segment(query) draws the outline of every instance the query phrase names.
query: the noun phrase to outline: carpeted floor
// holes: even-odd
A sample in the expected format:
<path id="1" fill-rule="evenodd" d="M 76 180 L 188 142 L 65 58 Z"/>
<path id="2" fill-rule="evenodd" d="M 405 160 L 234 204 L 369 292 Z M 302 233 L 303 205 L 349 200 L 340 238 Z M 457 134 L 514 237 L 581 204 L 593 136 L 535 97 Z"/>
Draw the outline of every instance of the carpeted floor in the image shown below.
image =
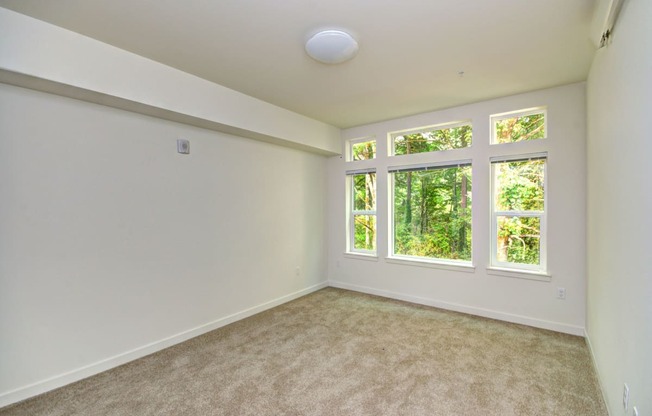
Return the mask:
<path id="1" fill-rule="evenodd" d="M 0 416 L 21 415 L 413 415 L 507 416 L 512 415 L 607 416 L 585 342 L 582 338 L 332 288 L 328 288 L 114 369 L 15 405 L 0 410 Z"/>

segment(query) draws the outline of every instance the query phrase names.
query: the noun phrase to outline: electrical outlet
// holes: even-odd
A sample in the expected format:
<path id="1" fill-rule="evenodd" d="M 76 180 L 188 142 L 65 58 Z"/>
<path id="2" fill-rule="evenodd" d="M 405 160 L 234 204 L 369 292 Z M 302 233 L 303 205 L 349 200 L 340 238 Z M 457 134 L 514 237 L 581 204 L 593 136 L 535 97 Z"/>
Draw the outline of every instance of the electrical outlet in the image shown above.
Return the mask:
<path id="1" fill-rule="evenodd" d="M 190 150 L 190 145 L 189 140 L 185 139 L 177 139 L 177 152 L 181 154 L 189 154 Z"/>
<path id="2" fill-rule="evenodd" d="M 558 287 L 557 290 L 557 298 L 561 300 L 565 300 L 566 298 L 566 289 L 562 287 Z"/>
<path id="3" fill-rule="evenodd" d="M 625 382 L 624 386 L 623 395 L 623 407 L 626 411 L 628 409 L 629 393 L 629 388 L 627 384 Z"/>
<path id="4" fill-rule="evenodd" d="M 632 410 L 632 416 L 639 416 L 639 414 L 638 410 L 636 406 L 634 406 Z"/>

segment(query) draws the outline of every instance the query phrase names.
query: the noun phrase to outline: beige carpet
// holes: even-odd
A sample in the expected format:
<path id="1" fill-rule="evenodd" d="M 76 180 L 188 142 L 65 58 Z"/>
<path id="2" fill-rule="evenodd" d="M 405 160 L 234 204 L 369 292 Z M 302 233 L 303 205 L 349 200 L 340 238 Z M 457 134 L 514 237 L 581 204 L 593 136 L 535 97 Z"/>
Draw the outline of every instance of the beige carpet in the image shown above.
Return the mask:
<path id="1" fill-rule="evenodd" d="M 289 303 L 90 378 L 1 410 L 0 415 L 384 415 L 508 415 L 601 416 L 607 414 L 601 398 L 587 348 L 582 338 L 331 288 L 327 288 Z"/>

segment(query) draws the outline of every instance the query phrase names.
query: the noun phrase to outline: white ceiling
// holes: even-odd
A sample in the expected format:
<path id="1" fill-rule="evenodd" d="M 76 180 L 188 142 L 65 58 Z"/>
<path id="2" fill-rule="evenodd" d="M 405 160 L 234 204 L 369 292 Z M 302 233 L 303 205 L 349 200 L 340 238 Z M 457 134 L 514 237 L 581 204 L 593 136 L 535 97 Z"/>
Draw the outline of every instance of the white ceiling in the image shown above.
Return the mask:
<path id="1" fill-rule="evenodd" d="M 595 0 L 144 0 L 0 0 L 0 6 L 17 11 L 133 52 L 271 103 L 342 128 L 528 91 L 586 80 L 595 47 L 588 37 Z M 361 50 L 353 61 L 332 66 L 317 63 L 306 55 L 303 44 L 315 31 L 327 28 L 347 29 L 358 41 Z"/>

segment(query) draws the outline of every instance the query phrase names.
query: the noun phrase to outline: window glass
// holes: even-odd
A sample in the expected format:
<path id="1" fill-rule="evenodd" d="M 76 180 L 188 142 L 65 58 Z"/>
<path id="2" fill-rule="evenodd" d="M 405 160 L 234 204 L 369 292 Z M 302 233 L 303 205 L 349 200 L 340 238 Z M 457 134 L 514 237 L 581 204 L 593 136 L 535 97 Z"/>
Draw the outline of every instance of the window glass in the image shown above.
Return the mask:
<path id="1" fill-rule="evenodd" d="M 497 260 L 501 262 L 536 265 L 540 265 L 540 255 L 541 223 L 540 218 L 536 217 L 506 216 L 497 216 Z"/>
<path id="2" fill-rule="evenodd" d="M 427 170 L 407 171 L 394 172 L 394 254 L 438 259 L 461 260 L 471 260 L 471 165 L 456 167 L 431 168 Z"/>
<path id="3" fill-rule="evenodd" d="M 354 215 L 354 237 L 353 248 L 357 250 L 376 251 L 376 215 Z"/>
<path id="4" fill-rule="evenodd" d="M 493 234 L 492 264 L 501 267 L 544 271 L 545 230 L 544 223 L 546 217 L 545 208 L 545 183 L 546 161 L 545 157 L 533 157 L 535 158 L 496 162 L 492 162 L 493 174 Z"/>
<path id="5" fill-rule="evenodd" d="M 544 207 L 544 174 L 545 160 L 535 160 L 533 161 L 518 161 L 499 163 L 495 165 L 496 184 L 495 189 L 496 195 L 495 202 L 497 211 L 543 211 Z"/>
<path id="6" fill-rule="evenodd" d="M 376 172 L 365 172 L 363 173 L 353 173 L 349 175 L 351 179 L 351 212 L 350 216 L 351 222 L 349 227 L 350 251 L 376 252 Z"/>
<path id="7" fill-rule="evenodd" d="M 394 155 L 404 155 L 418 153 L 442 151 L 463 148 L 471 146 L 472 140 L 472 128 L 470 124 L 444 128 L 436 128 L 415 130 L 411 132 L 403 132 L 392 135 L 393 143 Z"/>
<path id="8" fill-rule="evenodd" d="M 493 132 L 493 138 L 492 143 L 497 144 L 510 143 L 531 140 L 541 139 L 546 137 L 545 110 L 542 109 L 534 111 L 529 111 L 513 113 L 509 115 L 492 116 Z"/>
<path id="9" fill-rule="evenodd" d="M 374 159 L 376 156 L 376 140 L 367 140 L 369 141 L 356 142 L 352 142 L 351 147 L 351 153 L 353 161 Z"/>

